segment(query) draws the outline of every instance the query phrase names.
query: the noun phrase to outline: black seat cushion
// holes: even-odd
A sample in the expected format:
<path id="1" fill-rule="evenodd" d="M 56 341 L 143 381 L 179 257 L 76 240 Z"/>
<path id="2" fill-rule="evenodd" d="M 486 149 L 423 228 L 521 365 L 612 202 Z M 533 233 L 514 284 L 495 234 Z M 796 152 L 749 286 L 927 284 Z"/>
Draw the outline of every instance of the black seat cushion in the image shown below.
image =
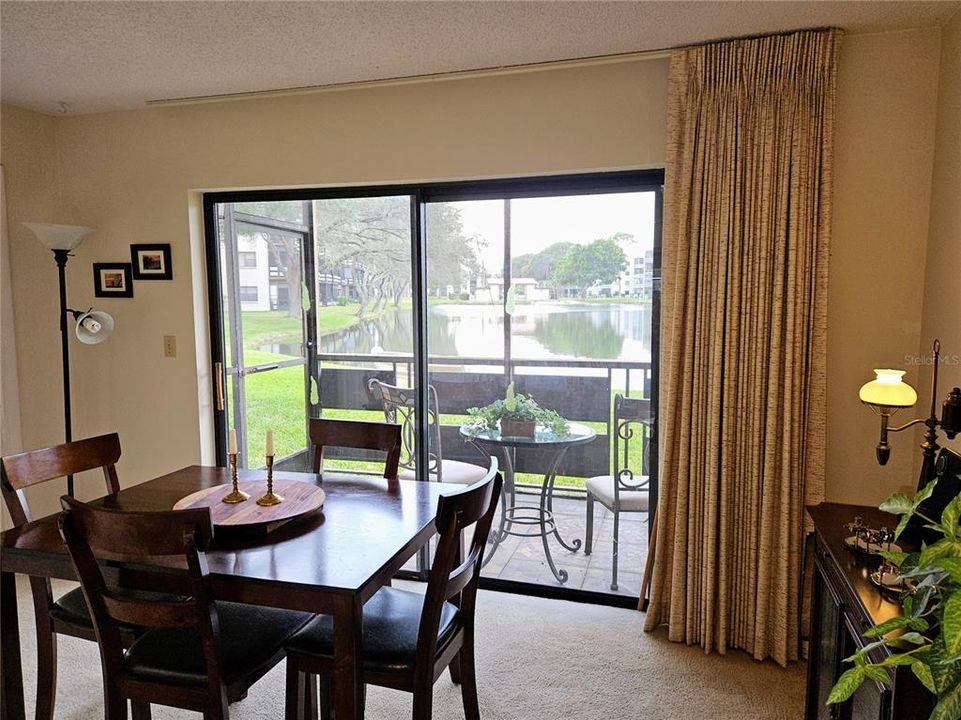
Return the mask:
<path id="1" fill-rule="evenodd" d="M 52 618 L 68 624 L 92 629 L 92 620 L 81 589 L 78 587 L 64 594 L 51 606 L 49 614 Z"/>
<path id="2" fill-rule="evenodd" d="M 311 618 L 313 614 L 228 602 L 217 602 L 220 630 L 221 679 L 227 687 L 229 696 L 237 697 L 282 659 L 284 642 Z M 180 686 L 204 686 L 207 682 L 206 666 L 200 637 L 194 629 L 162 628 L 147 631 L 130 646 L 124 658 L 123 669 L 128 675 L 142 680 Z"/>
<path id="3" fill-rule="evenodd" d="M 414 668 L 419 626 L 424 603 L 424 595 L 387 587 L 380 589 L 363 607 L 363 642 L 364 669 L 375 672 L 408 672 Z M 333 619 L 326 615 L 319 615 L 287 641 L 287 653 L 320 658 L 333 658 Z M 459 622 L 458 608 L 449 603 L 443 603 L 438 632 L 438 646 L 442 645 L 457 629 Z"/>

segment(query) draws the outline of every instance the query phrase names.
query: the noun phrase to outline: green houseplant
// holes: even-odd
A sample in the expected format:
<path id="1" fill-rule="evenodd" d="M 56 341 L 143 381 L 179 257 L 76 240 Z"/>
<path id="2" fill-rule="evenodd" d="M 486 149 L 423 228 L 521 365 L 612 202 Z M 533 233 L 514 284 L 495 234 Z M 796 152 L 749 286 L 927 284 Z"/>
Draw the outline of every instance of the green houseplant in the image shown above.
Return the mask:
<path id="1" fill-rule="evenodd" d="M 475 421 L 473 426 L 477 432 L 488 430 L 499 430 L 505 436 L 533 438 L 538 423 L 557 435 L 566 435 L 569 430 L 568 422 L 555 411 L 541 407 L 531 396 L 515 392 L 513 382 L 508 385 L 505 397 L 480 408 L 474 407 L 468 408 L 467 412 Z"/>
<path id="2" fill-rule="evenodd" d="M 928 720 L 958 720 L 961 716 L 961 527 L 961 495 L 955 497 L 945 508 L 939 519 L 927 517 L 919 508 L 934 490 L 936 479 L 918 492 L 913 499 L 903 493 L 894 493 L 880 505 L 880 509 L 901 516 L 894 537 L 899 537 L 912 518 L 916 517 L 940 537 L 935 543 L 923 545 L 919 553 L 883 552 L 884 557 L 899 568 L 901 576 L 912 584 L 900 596 L 903 614 L 871 628 L 864 636 L 874 640 L 845 660 L 854 664 L 839 677 L 828 698 L 828 704 L 845 702 L 867 678 L 884 683 L 890 680 L 886 668 L 899 665 L 908 665 L 924 686 L 936 696 L 936 704 Z M 880 663 L 869 662 L 869 652 L 883 645 L 890 646 L 892 653 Z"/>

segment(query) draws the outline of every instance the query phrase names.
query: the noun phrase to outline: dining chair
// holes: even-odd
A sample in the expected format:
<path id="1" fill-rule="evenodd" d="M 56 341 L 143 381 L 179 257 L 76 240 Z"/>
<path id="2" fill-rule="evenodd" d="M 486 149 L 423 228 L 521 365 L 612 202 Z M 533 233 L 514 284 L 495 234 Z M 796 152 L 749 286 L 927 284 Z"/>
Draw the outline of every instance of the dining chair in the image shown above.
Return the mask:
<path id="1" fill-rule="evenodd" d="M 424 594 L 387 587 L 382 588 L 364 605 L 362 639 L 363 682 L 413 693 L 413 720 L 426 720 L 432 716 L 432 686 L 448 666 L 453 681 L 461 685 L 466 720 L 479 720 L 474 651 L 475 611 L 477 588 L 483 555 L 502 484 L 501 475 L 492 469 L 482 481 L 439 497 L 435 522 L 440 537 Z M 323 719 L 330 718 L 333 664 L 334 630 L 331 616 L 319 615 L 291 637 L 287 644 L 287 679 L 286 720 L 316 717 L 315 677 L 320 677 L 320 708 Z M 460 538 L 464 528 L 476 523 L 467 555 L 462 554 Z"/>
<path id="2" fill-rule="evenodd" d="M 415 408 L 415 390 L 388 384 L 374 378 L 368 382 L 368 390 L 381 403 L 387 422 L 400 423 L 402 427 L 402 449 L 400 479 L 416 479 L 415 464 L 416 453 Z M 433 385 L 428 385 L 428 396 L 429 478 L 435 481 L 469 485 L 483 479 L 489 472 L 490 468 L 465 462 L 443 458 L 437 392 Z"/>
<path id="3" fill-rule="evenodd" d="M 613 513 L 613 551 L 611 589 L 617 591 L 618 585 L 619 521 L 621 512 L 650 512 L 649 461 L 649 435 L 652 418 L 650 399 L 628 398 L 619 393 L 614 397 L 614 439 L 611 463 L 611 474 L 591 477 L 586 480 L 586 540 L 584 548 L 585 555 L 590 555 L 593 548 L 594 501 L 598 501 Z M 629 467 L 629 441 L 634 438 L 635 426 L 641 431 L 642 461 L 640 472 L 637 477 Z"/>
<path id="4" fill-rule="evenodd" d="M 25 489 L 69 475 L 100 468 L 103 472 L 107 493 L 118 493 L 119 483 L 115 466 L 122 453 L 117 433 L 113 433 L 0 458 L 0 490 L 14 526 L 20 526 L 35 519 Z M 29 580 L 34 608 L 37 642 L 37 692 L 35 716 L 38 720 L 52 720 L 54 715 L 57 679 L 57 635 L 66 635 L 96 641 L 93 625 L 80 586 L 54 599 L 50 579 L 31 576 Z M 121 641 L 129 646 L 138 632 L 137 628 L 126 626 L 121 631 Z"/>
<path id="5" fill-rule="evenodd" d="M 106 720 L 126 720 L 129 699 L 135 720 L 149 720 L 151 703 L 202 712 L 206 720 L 228 719 L 228 703 L 245 695 L 248 689 L 282 659 L 286 640 L 313 616 L 307 613 L 213 600 L 205 554 L 214 533 L 208 508 L 173 511 L 136 512 L 89 506 L 69 496 L 63 496 L 59 527 L 77 573 L 94 624 L 101 656 Z M 185 595 L 149 595 L 144 576 L 151 575 L 156 584 L 156 572 L 126 573 L 123 587 L 114 586 L 103 571 L 98 558 L 117 556 L 147 565 L 152 559 L 178 557 L 186 564 Z M 124 625 L 142 626 L 146 630 L 125 650 L 120 636 Z M 129 587 L 136 587 L 142 593 L 130 594 Z"/>
<path id="6" fill-rule="evenodd" d="M 401 428 L 398 424 L 365 421 L 319 418 L 310 418 L 308 428 L 309 439 L 313 449 L 313 459 L 312 472 L 322 473 L 325 448 L 332 447 L 373 450 L 386 452 L 384 476 L 392 485 L 397 482 L 401 448 Z"/>

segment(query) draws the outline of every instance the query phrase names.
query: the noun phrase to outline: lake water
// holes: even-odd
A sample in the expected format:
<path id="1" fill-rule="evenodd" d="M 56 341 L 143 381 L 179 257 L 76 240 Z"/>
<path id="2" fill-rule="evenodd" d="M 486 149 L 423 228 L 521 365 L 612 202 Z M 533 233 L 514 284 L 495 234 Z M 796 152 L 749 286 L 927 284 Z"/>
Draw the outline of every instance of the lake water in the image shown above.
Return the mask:
<path id="1" fill-rule="evenodd" d="M 607 304 L 542 302 L 518 306 L 512 316 L 511 353 L 514 358 L 533 359 L 578 359 L 650 361 L 651 304 Z M 504 316 L 501 306 L 464 304 L 430 305 L 428 319 L 428 342 L 431 355 L 459 357 L 500 358 L 504 353 Z M 384 353 L 410 353 L 412 349 L 412 318 L 409 310 L 399 310 L 320 338 L 320 352 L 357 354 Z"/>

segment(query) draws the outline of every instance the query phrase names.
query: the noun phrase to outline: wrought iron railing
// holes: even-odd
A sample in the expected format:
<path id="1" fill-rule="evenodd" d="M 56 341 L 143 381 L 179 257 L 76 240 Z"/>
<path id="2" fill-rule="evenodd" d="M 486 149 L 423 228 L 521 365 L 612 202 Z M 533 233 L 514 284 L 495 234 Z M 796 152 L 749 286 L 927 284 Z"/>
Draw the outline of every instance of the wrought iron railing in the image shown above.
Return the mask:
<path id="1" fill-rule="evenodd" d="M 643 397 L 651 397 L 652 366 L 649 361 L 509 358 L 430 356 L 431 383 L 437 388 L 441 415 L 465 415 L 468 407 L 484 405 L 502 396 L 508 382 L 515 381 L 518 391 L 529 392 L 544 405 L 550 407 L 572 421 L 600 423 L 604 429 L 593 443 L 572 449 L 565 458 L 560 475 L 585 477 L 611 472 L 610 443 L 612 420 L 612 399 L 614 392 Z M 373 377 L 387 383 L 412 386 L 414 376 L 414 357 L 409 354 L 380 354 L 319 353 L 320 407 L 342 410 L 377 410 L 381 407 L 366 391 L 368 381 Z M 467 461 L 477 460 L 477 450 L 464 442 L 457 425 L 441 427 L 444 458 Z M 545 450 L 524 450 L 517 461 L 517 472 L 541 473 L 550 462 Z M 575 493 L 583 493 L 582 489 L 564 488 Z"/>

